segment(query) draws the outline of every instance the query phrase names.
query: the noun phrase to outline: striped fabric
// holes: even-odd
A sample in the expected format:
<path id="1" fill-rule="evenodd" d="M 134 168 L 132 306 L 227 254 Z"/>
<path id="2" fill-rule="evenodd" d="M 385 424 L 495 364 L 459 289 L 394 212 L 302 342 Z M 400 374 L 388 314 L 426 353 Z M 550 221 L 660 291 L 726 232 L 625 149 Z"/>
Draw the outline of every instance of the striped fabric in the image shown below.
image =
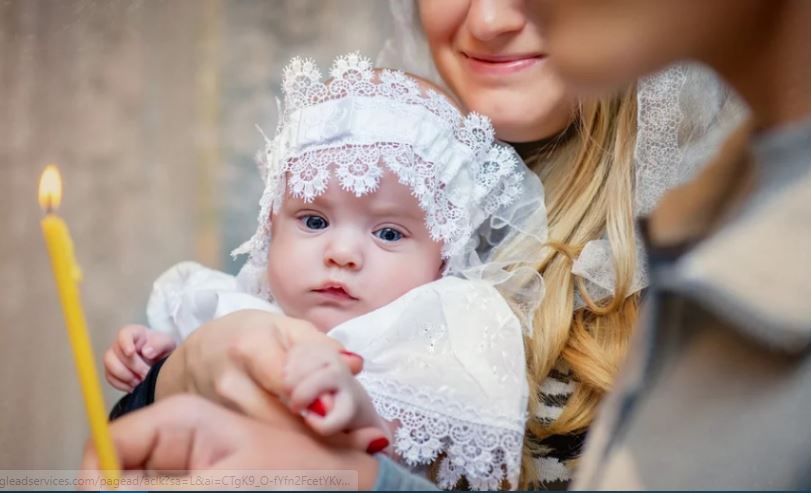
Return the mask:
<path id="1" fill-rule="evenodd" d="M 532 489 L 551 490 L 565 490 L 571 479 L 572 472 L 568 464 L 579 457 L 585 437 L 585 432 L 575 434 L 550 436 L 542 439 L 532 436 L 528 437 L 532 445 L 534 461 L 540 481 L 531 485 Z M 560 364 L 552 370 L 547 378 L 538 389 L 541 403 L 534 418 L 546 424 L 551 423 L 559 417 L 575 387 L 576 383 L 572 379 L 568 369 Z"/>

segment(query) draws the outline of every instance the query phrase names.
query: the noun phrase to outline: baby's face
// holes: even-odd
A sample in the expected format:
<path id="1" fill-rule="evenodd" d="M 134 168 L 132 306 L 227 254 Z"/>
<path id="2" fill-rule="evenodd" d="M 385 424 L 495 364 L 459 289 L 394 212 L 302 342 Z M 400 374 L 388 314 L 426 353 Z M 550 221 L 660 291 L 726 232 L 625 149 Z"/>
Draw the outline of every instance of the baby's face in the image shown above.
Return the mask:
<path id="1" fill-rule="evenodd" d="M 441 243 L 433 241 L 425 225 L 425 214 L 407 186 L 400 184 L 395 176 L 386 170 L 377 191 L 358 197 L 342 189 L 336 179 L 332 178 L 325 192 L 309 203 L 288 195 L 271 219 L 271 239 L 268 263 L 268 275 L 273 297 L 287 315 L 308 320 L 323 331 L 390 303 L 411 289 L 439 278 L 442 270 Z"/>

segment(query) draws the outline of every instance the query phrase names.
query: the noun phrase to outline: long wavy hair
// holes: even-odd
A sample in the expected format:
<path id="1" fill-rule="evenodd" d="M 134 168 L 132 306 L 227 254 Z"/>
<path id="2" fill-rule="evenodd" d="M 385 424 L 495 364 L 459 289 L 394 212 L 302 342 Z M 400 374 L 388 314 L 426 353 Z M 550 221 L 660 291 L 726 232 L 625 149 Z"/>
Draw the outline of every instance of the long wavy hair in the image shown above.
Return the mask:
<path id="1" fill-rule="evenodd" d="M 533 333 L 524 337 L 529 393 L 527 431 L 524 440 L 519 490 L 527 490 L 537 485 L 542 472 L 537 469 L 534 457 L 545 454 L 538 443 L 548 436 L 573 434 L 583 431 L 591 424 L 601 399 L 611 388 L 619 367 L 626 355 L 629 338 L 637 319 L 639 294 L 629 292 L 637 266 L 633 200 L 633 154 L 636 132 L 636 93 L 633 87 L 619 96 L 580 104 L 571 137 L 555 145 L 547 146 L 525 159 L 528 166 L 541 177 L 545 188 L 549 235 L 541 260 L 536 267 L 543 276 L 546 288 L 544 298 L 533 318 Z M 589 296 L 582 279 L 571 273 L 572 264 L 587 242 L 605 237 L 610 242 L 616 276 L 615 293 L 610 298 L 596 302 Z M 576 385 L 560 415 L 551 422 L 534 417 L 542 404 L 541 385 L 555 368 L 567 370 Z M 513 258 L 525 251 L 524 257 L 537 257 L 536 244 L 519 242 L 502 248 L 506 258 Z M 429 475 L 435 480 L 438 473 L 438 460 L 429 468 Z M 575 292 L 583 299 L 583 307 L 575 309 Z"/>
<path id="2" fill-rule="evenodd" d="M 538 441 L 546 437 L 580 432 L 590 425 L 603 395 L 610 390 L 618 369 L 626 354 L 629 337 L 638 315 L 638 294 L 628 295 L 637 265 L 633 204 L 633 153 L 636 131 L 636 94 L 632 87 L 614 98 L 580 103 L 573 129 L 574 135 L 557 145 L 549 146 L 526 158 L 527 165 L 541 177 L 546 192 L 549 233 L 549 240 L 537 269 L 543 276 L 546 288 L 544 299 L 534 316 L 534 333 L 525 338 L 528 383 L 530 388 L 529 415 L 519 490 L 527 488 L 537 481 L 539 473 L 532 458 L 539 455 Z M 611 298 L 597 302 L 591 299 L 580 278 L 571 273 L 572 264 L 586 243 L 604 236 L 610 241 L 617 286 Z M 535 418 L 541 403 L 540 386 L 555 367 L 567 369 L 576 385 L 560 415 L 551 422 Z M 517 244 L 508 246 L 509 254 L 514 256 L 528 245 Z M 585 306 L 575 310 L 575 293 L 581 297 Z"/>

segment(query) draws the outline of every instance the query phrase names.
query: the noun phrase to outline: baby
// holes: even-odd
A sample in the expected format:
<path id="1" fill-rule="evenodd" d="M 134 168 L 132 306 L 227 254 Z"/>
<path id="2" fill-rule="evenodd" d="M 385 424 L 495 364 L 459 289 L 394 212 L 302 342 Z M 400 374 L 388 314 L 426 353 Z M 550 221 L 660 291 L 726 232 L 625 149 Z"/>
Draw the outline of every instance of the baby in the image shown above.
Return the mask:
<path id="1" fill-rule="evenodd" d="M 294 59 L 284 73 L 285 105 L 275 137 L 267 142 L 262 167 L 265 183 L 256 235 L 236 251 L 250 256 L 237 278 L 190 263 L 179 264 L 158 279 L 148 309 L 151 328 L 126 326 L 105 358 L 106 377 L 114 387 L 128 391 L 143 378 L 149 367 L 174 349 L 176 343 L 206 321 L 243 308 L 260 308 L 307 320 L 365 359 L 364 372 L 354 378 L 333 349 L 315 344 L 294 346 L 286 356 L 285 373 L 290 394 L 283 399 L 292 411 L 302 412 L 308 425 L 323 435 L 374 426 L 394 433 L 394 455 L 416 469 L 440 458 L 438 484 L 452 488 L 463 476 L 473 488 L 497 489 L 504 480 L 517 485 L 527 401 L 521 319 L 541 298 L 538 274 L 520 277 L 521 266 L 497 255 L 508 241 L 544 241 L 543 231 L 531 235 L 525 228 L 543 210 L 543 196 L 539 179 L 525 168 L 513 150 L 496 142 L 489 121 L 476 114 L 465 115 L 433 85 L 398 71 L 375 69 L 363 58 L 355 54 L 337 59 L 326 83 L 311 60 Z M 511 308 L 495 287 L 509 291 L 510 285 L 520 285 L 524 300 Z"/>

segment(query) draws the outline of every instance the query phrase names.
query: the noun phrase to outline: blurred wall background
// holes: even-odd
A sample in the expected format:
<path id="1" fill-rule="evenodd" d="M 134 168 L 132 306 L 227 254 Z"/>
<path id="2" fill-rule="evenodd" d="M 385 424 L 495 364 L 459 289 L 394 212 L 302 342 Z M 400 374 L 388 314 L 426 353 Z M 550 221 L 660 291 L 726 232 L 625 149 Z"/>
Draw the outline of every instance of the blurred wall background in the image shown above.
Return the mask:
<path id="1" fill-rule="evenodd" d="M 0 469 L 73 469 L 79 465 L 82 445 L 88 433 L 81 396 L 39 224 L 42 214 L 36 202 L 37 181 L 45 163 L 58 163 L 63 176 L 64 196 L 60 212 L 69 224 L 84 277 L 82 295 L 98 364 L 118 328 L 126 323 L 144 321 L 144 305 L 155 277 L 175 262 L 189 258 L 233 272 L 238 268 L 227 253 L 254 232 L 260 186 L 252 157 L 263 143 L 253 124 L 273 132 L 281 69 L 291 55 L 312 56 L 326 68 L 335 55 L 357 50 L 374 59 L 389 27 L 387 3 L 377 0 L 0 0 L 0 284 Z M 107 408 L 122 395 L 104 383 Z"/>

